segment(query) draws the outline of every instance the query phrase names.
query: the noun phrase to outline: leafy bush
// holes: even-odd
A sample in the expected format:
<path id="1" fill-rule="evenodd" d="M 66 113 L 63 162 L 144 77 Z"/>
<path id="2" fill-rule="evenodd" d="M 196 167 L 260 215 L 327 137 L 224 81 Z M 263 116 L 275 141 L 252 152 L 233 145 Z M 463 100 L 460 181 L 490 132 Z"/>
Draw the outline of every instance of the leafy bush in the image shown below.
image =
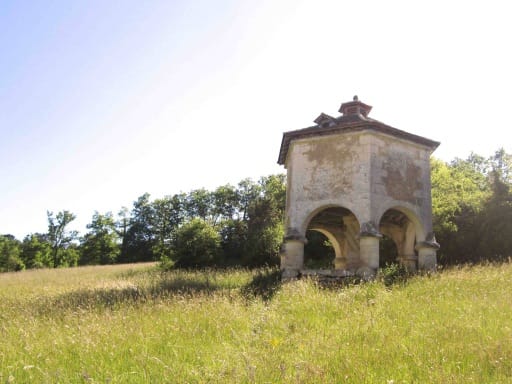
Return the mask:
<path id="1" fill-rule="evenodd" d="M 213 266 L 221 264 L 221 241 L 220 236 L 213 226 L 200 219 L 193 219 L 179 228 L 176 233 L 176 245 L 172 257 L 175 261 L 175 265 L 179 267 L 198 267 Z"/>
<path id="2" fill-rule="evenodd" d="M 25 269 L 25 266 L 23 262 L 20 257 L 20 242 L 16 240 L 13 236 L 9 235 L 0 235 L 0 272 L 17 271 Z"/>
<path id="3" fill-rule="evenodd" d="M 409 275 L 406 269 L 403 265 L 395 263 L 387 264 L 386 263 L 385 267 L 379 270 L 379 276 L 382 281 L 386 287 L 390 287 L 394 285 L 404 285 L 407 281 Z"/>

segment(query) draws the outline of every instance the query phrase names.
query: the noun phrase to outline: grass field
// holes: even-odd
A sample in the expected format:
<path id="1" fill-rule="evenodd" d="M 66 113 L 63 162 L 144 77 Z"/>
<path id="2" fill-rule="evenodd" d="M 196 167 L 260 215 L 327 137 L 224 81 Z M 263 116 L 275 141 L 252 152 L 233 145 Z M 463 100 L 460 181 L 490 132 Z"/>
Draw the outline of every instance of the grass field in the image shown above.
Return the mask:
<path id="1" fill-rule="evenodd" d="M 512 263 L 498 265 L 466 267 L 444 271 L 433 276 L 413 277 L 405 284 L 387 288 L 380 281 L 334 289 L 325 289 L 310 281 L 299 281 L 280 285 L 275 278 L 275 271 L 160 272 L 153 265 L 130 265 L 30 271 L 0 275 L 0 383 L 319 383 L 512 383 Z"/>

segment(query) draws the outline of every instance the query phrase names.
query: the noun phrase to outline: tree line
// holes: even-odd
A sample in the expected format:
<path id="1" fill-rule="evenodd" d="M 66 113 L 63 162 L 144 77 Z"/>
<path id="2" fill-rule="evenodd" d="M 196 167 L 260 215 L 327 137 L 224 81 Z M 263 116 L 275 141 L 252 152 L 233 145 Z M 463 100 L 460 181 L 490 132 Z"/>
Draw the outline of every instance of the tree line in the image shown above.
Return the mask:
<path id="1" fill-rule="evenodd" d="M 154 199 L 147 193 L 134 200 L 131 210 L 124 208 L 117 214 L 95 212 L 84 236 L 68 229 L 69 225 L 76 217 L 72 212 L 62 211 L 57 213 L 47 212 L 48 232 L 29 234 L 21 241 L 10 235 L 0 235 L 0 271 L 14 271 L 29 268 L 48 268 L 86 265 L 159 261 L 179 267 L 242 266 L 252 267 L 277 264 L 279 260 L 279 250 L 283 235 L 283 220 L 286 191 L 284 175 L 271 175 L 255 181 L 248 179 L 240 181 L 237 186 L 227 185 L 221 186 L 212 191 L 200 189 Z"/>
<path id="2" fill-rule="evenodd" d="M 76 215 L 68 211 L 48 212 L 48 232 L 29 234 L 21 241 L 10 235 L 0 235 L 0 271 L 11 271 L 29 268 L 46 268 L 83 265 L 160 261 L 176 267 L 241 266 L 253 267 L 279 264 L 279 250 L 284 234 L 283 221 L 285 205 L 286 188 L 284 175 L 271 175 L 255 181 L 246 178 L 235 186 L 223 185 L 212 191 L 201 189 L 153 199 L 146 193 L 135 200 L 131 209 L 124 208 L 115 216 L 110 212 L 103 213 L 95 212 L 84 236 L 68 229 Z M 461 263 L 502 260 L 512 256 L 512 155 L 501 149 L 488 158 L 473 153 L 466 159 L 455 158 L 451 163 L 431 158 L 434 228 L 437 239 L 442 246 L 438 254 L 439 262 L 446 265 Z M 325 240 L 317 236 L 312 236 L 306 252 L 325 251 Z"/>
<path id="3" fill-rule="evenodd" d="M 431 160 L 432 178 L 432 190 L 434 229 L 438 242 L 442 245 L 438 255 L 441 263 L 451 265 L 461 263 L 472 263 L 486 261 L 498 261 L 505 260 L 512 256 L 512 155 L 507 153 L 503 148 L 486 158 L 473 153 L 466 159 L 457 158 L 448 163 L 435 159 Z"/>

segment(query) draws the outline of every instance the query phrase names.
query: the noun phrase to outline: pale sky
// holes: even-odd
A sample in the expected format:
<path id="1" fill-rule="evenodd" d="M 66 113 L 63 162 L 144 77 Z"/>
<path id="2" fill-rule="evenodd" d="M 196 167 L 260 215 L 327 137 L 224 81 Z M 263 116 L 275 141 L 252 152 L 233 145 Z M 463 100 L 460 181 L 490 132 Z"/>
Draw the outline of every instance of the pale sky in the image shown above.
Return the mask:
<path id="1" fill-rule="evenodd" d="M 202 187 L 210 189 L 249 177 L 253 178 L 286 171 L 276 163 L 283 132 L 311 126 L 321 111 L 337 117 L 339 106 L 357 94 L 360 100 L 373 106 L 370 116 L 387 124 L 441 142 L 434 156 L 447 161 L 457 157 L 467 157 L 472 151 L 487 157 L 501 146 L 512 153 L 511 128 L 507 113 L 512 101 L 512 26 L 509 0 L 443 1 L 213 0 L 122 1 L 88 0 L 36 1 L 0 0 L 0 234 L 13 234 L 20 240 L 29 233 L 47 231 L 46 211 L 68 210 L 78 215 L 73 227 L 84 234 L 94 211 L 117 213 L 123 205 L 131 209 L 133 201 L 146 191 L 154 198 Z"/>

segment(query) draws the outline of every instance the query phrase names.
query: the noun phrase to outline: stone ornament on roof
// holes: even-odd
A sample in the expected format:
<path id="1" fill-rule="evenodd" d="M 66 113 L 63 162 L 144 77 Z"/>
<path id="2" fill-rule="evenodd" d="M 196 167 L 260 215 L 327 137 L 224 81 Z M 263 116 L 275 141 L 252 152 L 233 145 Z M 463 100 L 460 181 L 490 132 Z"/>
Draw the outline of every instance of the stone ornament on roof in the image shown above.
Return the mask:
<path id="1" fill-rule="evenodd" d="M 427 147 L 432 152 L 439 146 L 439 142 L 398 129 L 369 117 L 368 116 L 373 107 L 358 100 L 358 96 L 354 96 L 351 102 L 342 103 L 338 111 L 343 114 L 338 117 L 333 117 L 322 112 L 314 121 L 317 125 L 297 130 L 285 132 L 282 139 L 278 160 L 278 164 L 284 165 L 290 144 L 293 140 L 312 137 L 366 131 L 372 131 L 408 141 Z"/>
<path id="2" fill-rule="evenodd" d="M 361 115 L 367 117 L 372 108 L 373 107 L 359 101 L 358 97 L 359 96 L 355 95 L 352 102 L 342 103 L 338 111 L 343 114 L 342 115 L 346 116 L 355 115 Z"/>

